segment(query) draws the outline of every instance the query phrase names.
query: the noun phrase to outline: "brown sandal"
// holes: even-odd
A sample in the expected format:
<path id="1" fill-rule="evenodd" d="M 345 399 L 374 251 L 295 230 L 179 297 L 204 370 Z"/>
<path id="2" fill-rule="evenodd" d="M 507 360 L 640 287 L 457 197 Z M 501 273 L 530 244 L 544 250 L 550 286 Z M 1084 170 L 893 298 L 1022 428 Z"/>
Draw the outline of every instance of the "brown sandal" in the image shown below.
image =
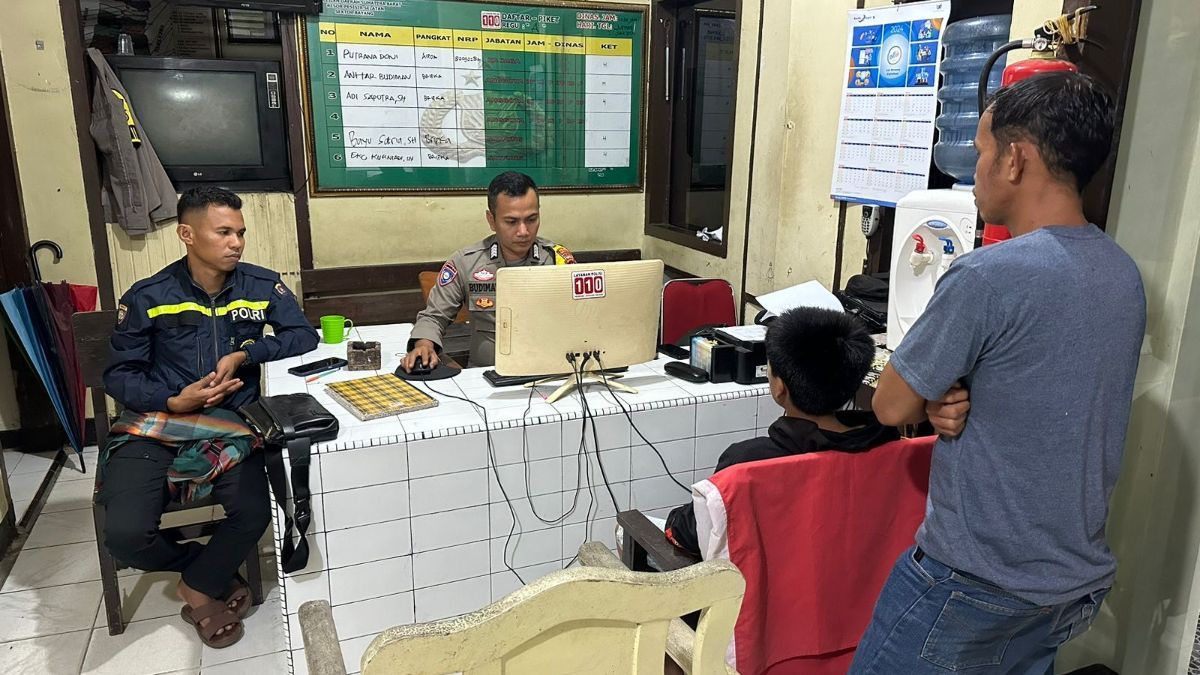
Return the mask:
<path id="1" fill-rule="evenodd" d="M 231 603 L 233 603 L 231 610 L 235 612 L 239 619 L 243 619 L 247 616 L 253 603 L 251 591 L 247 583 L 242 580 L 239 575 L 231 583 L 231 588 L 224 600 L 227 606 Z"/>
<path id="2" fill-rule="evenodd" d="M 182 608 L 180 614 L 183 619 L 194 626 L 200 639 L 205 645 L 217 649 L 228 647 L 238 642 L 244 635 L 244 627 L 239 616 L 223 601 L 214 601 L 194 609 L 187 605 Z M 231 625 L 235 627 L 218 635 L 223 628 Z M 207 625 L 203 624 L 207 619 Z"/>

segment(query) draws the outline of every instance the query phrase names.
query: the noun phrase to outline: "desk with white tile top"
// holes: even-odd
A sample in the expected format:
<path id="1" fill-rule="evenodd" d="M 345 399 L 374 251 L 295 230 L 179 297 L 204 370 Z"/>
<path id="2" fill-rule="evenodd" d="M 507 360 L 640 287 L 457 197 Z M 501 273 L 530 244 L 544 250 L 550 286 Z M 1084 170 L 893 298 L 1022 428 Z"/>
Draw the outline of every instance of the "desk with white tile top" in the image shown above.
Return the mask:
<path id="1" fill-rule="evenodd" d="M 414 384 L 439 399 L 439 407 L 368 422 L 358 421 L 324 391 L 330 382 L 393 372 L 400 362 L 411 324 L 355 328 L 352 339 L 382 342 L 382 371 L 336 372 L 310 384 L 286 372 L 291 366 L 345 354 L 345 344 L 323 345 L 309 354 L 267 365 L 267 394 L 310 392 L 341 421 L 339 438 L 315 446 L 310 473 L 313 519 L 309 530 L 310 564 L 298 573 L 279 577 L 293 672 L 306 673 L 297 613 L 303 601 L 326 598 L 332 606 L 348 672 L 358 673 L 360 656 L 376 634 L 393 625 L 439 619 L 475 610 L 515 590 L 520 584 L 511 566 L 528 582 L 568 565 L 582 542 L 593 539 L 614 546 L 615 498 L 620 510 L 635 508 L 662 518 L 672 507 L 688 502 L 691 495 L 673 482 L 662 463 L 683 486 L 708 477 L 727 445 L 762 434 L 782 411 L 769 397 L 766 385 L 694 384 L 665 376 L 663 359 L 630 368 L 621 381 L 639 390 L 637 394 L 612 393 L 600 385 L 588 385 L 586 399 L 595 424 L 583 434 L 583 404 L 576 393 L 551 405 L 543 401 L 553 388 L 491 387 L 478 368 L 465 370 L 453 379 Z M 277 551 L 281 547 L 282 511 L 274 512 Z M 581 480 L 581 441 L 588 455 Z M 446 395 L 473 400 L 480 409 Z M 604 472 L 597 463 L 597 440 Z M 646 441 L 662 453 L 661 461 Z"/>

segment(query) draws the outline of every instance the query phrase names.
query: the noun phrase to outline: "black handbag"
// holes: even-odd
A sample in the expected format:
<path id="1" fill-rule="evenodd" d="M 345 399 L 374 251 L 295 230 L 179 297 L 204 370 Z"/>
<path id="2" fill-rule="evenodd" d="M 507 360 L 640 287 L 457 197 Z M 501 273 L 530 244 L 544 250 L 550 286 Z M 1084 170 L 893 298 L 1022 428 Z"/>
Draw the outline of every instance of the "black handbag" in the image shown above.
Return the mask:
<path id="1" fill-rule="evenodd" d="M 285 575 L 306 568 L 309 553 L 306 535 L 311 522 L 311 493 L 309 487 L 309 469 L 311 461 L 311 444 L 335 439 L 339 431 L 339 421 L 310 394 L 290 394 L 261 398 L 240 408 L 238 412 L 252 430 L 265 441 L 268 480 L 277 502 L 284 511 L 285 521 L 282 536 L 281 564 Z M 287 448 L 290 467 L 291 498 L 289 507 L 289 481 L 283 462 L 283 448 Z M 298 543 L 294 543 L 292 535 L 293 528 L 298 532 Z"/>

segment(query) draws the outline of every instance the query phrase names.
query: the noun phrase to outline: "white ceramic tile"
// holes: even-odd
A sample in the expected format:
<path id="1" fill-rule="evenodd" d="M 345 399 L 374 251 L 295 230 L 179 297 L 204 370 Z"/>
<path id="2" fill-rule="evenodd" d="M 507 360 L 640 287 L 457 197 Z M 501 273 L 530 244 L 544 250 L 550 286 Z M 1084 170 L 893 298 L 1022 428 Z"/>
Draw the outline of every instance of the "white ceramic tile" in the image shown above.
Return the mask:
<path id="1" fill-rule="evenodd" d="M 674 483 L 669 477 L 662 476 L 654 478 L 633 481 L 631 487 L 631 507 L 639 510 L 644 511 L 674 506 L 688 502 L 691 498 L 690 490 L 686 491 Z M 683 485 L 690 485 L 682 480 Z"/>
<path id="2" fill-rule="evenodd" d="M 22 551 L 4 583 L 1 593 L 93 581 L 101 579 L 95 542 L 87 542 Z"/>
<path id="3" fill-rule="evenodd" d="M 175 616 L 130 623 L 121 635 L 110 636 L 106 627 L 94 629 L 82 670 L 86 675 L 150 675 L 200 667 L 202 645 L 194 628 Z"/>
<path id="4" fill-rule="evenodd" d="M 496 573 L 506 569 L 506 565 L 518 568 L 559 560 L 563 557 L 562 552 L 562 530 L 558 528 L 546 530 L 516 533 L 510 541 L 506 538 L 491 539 L 491 572 Z"/>
<path id="5" fill-rule="evenodd" d="M 0 646 L 0 672 L 15 674 L 43 674 L 78 673 L 92 635 L 91 631 L 80 631 L 5 643 Z"/>
<path id="6" fill-rule="evenodd" d="M 0 453 L 0 461 L 3 461 L 6 473 L 10 478 L 16 474 L 16 470 L 18 465 L 26 453 L 13 449 L 3 449 Z"/>
<path id="7" fill-rule="evenodd" d="M 292 671 L 293 675 L 308 675 L 307 663 L 305 659 L 305 651 L 302 649 L 290 651 Z M 295 636 L 293 640 L 294 644 L 302 644 L 299 634 L 293 631 L 292 635 Z"/>
<path id="8" fill-rule="evenodd" d="M 511 498 L 515 496 L 533 496 L 560 492 L 563 488 L 563 458 L 556 457 L 551 459 L 532 461 L 527 463 L 499 466 L 494 473 L 489 471 L 490 486 L 489 495 L 491 502 L 503 501 L 505 493 Z M 499 475 L 500 484 L 505 489 L 502 493 L 496 483 L 496 474 Z"/>
<path id="9" fill-rule="evenodd" d="M 616 519 L 612 517 L 598 518 L 590 523 L 580 523 L 568 525 L 563 528 L 563 557 L 573 557 L 584 543 L 594 541 L 599 542 L 610 548 L 615 547 L 615 535 Z"/>
<path id="10" fill-rule="evenodd" d="M 561 424 L 557 422 L 540 424 L 530 424 L 514 428 L 494 430 L 491 434 L 493 450 L 496 464 L 501 465 L 520 463 L 526 460 L 535 461 L 559 456 L 561 448 Z"/>
<path id="11" fill-rule="evenodd" d="M 506 571 L 491 576 L 491 601 L 496 602 L 522 587 L 522 581 L 527 585 L 563 569 L 563 561 L 554 561 L 546 563 L 522 568 L 516 570 L 520 576 L 519 580 L 512 572 Z"/>
<path id="12" fill-rule="evenodd" d="M 296 614 L 303 603 L 314 600 L 329 600 L 331 596 L 330 578 L 332 571 L 321 571 L 303 575 L 288 575 L 283 578 L 287 612 Z"/>
<path id="13" fill-rule="evenodd" d="M 513 528 L 513 518 L 512 511 L 516 510 L 517 524 L 517 531 L 530 531 L 557 527 L 564 517 L 562 494 L 538 495 L 531 499 L 511 496 L 511 511 L 508 503 L 503 500 L 490 505 L 490 538 L 507 537 Z M 581 501 L 580 509 L 585 507 L 587 501 Z"/>
<path id="14" fill-rule="evenodd" d="M 647 441 L 653 443 L 695 437 L 695 405 L 684 406 L 642 411 L 633 414 L 634 431 L 630 443 L 642 443 Z"/>
<path id="15" fill-rule="evenodd" d="M 337 568 L 407 555 L 411 553 L 411 537 L 409 519 L 403 519 L 326 533 L 326 538 L 328 549 L 328 568 Z"/>
<path id="16" fill-rule="evenodd" d="M 411 497 L 412 515 L 417 516 L 464 508 L 488 503 L 488 469 L 476 470 L 411 480 Z"/>
<path id="17" fill-rule="evenodd" d="M 602 449 L 622 448 L 630 446 L 632 433 L 628 418 L 619 411 L 613 414 L 597 415 L 590 419 L 586 436 L 583 435 L 583 422 L 580 418 L 566 421 L 562 423 L 562 447 L 564 455 L 572 454 L 578 449 L 581 437 L 585 439 L 588 449 L 594 449 L 596 437 Z M 595 437 L 591 428 L 594 422 Z"/>
<path id="18" fill-rule="evenodd" d="M 83 630 L 92 630 L 95 619 L 95 608 L 99 606 L 102 590 L 100 582 L 89 582 L 80 584 L 0 594 L 0 643 Z"/>
<path id="19" fill-rule="evenodd" d="M 58 450 L 35 453 L 25 453 L 16 469 L 7 471 L 10 476 L 16 476 L 28 474 L 36 474 L 44 477 L 53 466 L 56 455 L 61 451 Z"/>
<path id="20" fill-rule="evenodd" d="M 488 462 L 487 437 L 485 433 L 470 433 L 431 439 L 413 441 L 408 444 L 409 466 L 411 475 L 414 479 L 445 474 L 487 468 Z"/>
<path id="21" fill-rule="evenodd" d="M 182 603 L 178 598 L 176 591 L 180 577 L 179 573 L 169 572 L 139 572 L 128 576 L 118 576 L 118 584 L 121 594 L 121 610 L 125 623 L 178 615 Z M 98 604 L 94 627 L 107 625 L 106 609 L 102 600 Z M 270 577 L 264 577 L 264 589 L 271 580 Z M 269 573 L 273 577 L 275 573 L 273 567 Z"/>
<path id="22" fill-rule="evenodd" d="M 414 583 L 417 589 L 461 580 L 479 576 L 485 576 L 491 572 L 489 557 L 489 544 L 486 540 L 469 544 L 413 554 L 413 571 Z"/>
<path id="23" fill-rule="evenodd" d="M 358 488 L 405 480 L 408 476 L 405 443 L 400 443 L 328 453 L 321 455 L 322 491 L 329 492 Z"/>
<path id="24" fill-rule="evenodd" d="M 358 602 L 399 592 L 411 591 L 413 587 L 412 556 L 400 557 L 336 569 L 329 572 L 330 603 L 334 606 Z"/>
<path id="25" fill-rule="evenodd" d="M 583 465 L 576 454 L 563 458 L 563 491 L 571 491 L 582 485 L 587 486 L 589 479 L 593 485 L 601 485 L 606 477 L 609 482 L 627 482 L 630 478 L 630 463 L 631 449 L 627 447 L 602 450 L 600 460 L 597 460 L 596 453 L 589 448 L 586 459 L 588 464 Z M 604 466 L 601 473 L 601 462 Z M 583 468 L 582 481 L 580 474 Z"/>
<path id="26" fill-rule="evenodd" d="M 349 639 L 366 636 L 372 637 L 393 626 L 412 623 L 414 615 L 414 597 L 411 591 L 333 607 L 333 613 L 339 639 Z"/>
<path id="27" fill-rule="evenodd" d="M 431 621 L 455 616 L 480 609 L 490 603 L 491 587 L 489 576 L 482 576 L 473 579 L 417 590 L 415 594 L 416 611 L 415 620 L 419 622 Z"/>
<path id="28" fill-rule="evenodd" d="M 695 454 L 695 439 L 688 438 L 675 441 L 658 442 L 653 445 L 637 444 L 631 450 L 632 479 L 639 479 L 662 476 L 669 472 L 682 482 L 686 482 L 690 473 L 694 468 Z M 664 460 L 667 466 L 664 470 Z"/>
<path id="29" fill-rule="evenodd" d="M 761 427 L 768 427 L 778 418 L 783 415 L 783 409 L 767 394 L 755 398 L 757 405 L 757 419 L 756 426 Z"/>
<path id="30" fill-rule="evenodd" d="M 45 473 L 26 473 L 28 474 L 12 475 L 8 476 L 8 490 L 14 504 L 18 503 L 31 502 L 37 491 L 40 487 L 45 478 Z M 20 459 L 23 463 L 24 458 Z"/>
<path id="31" fill-rule="evenodd" d="M 361 659 L 367 648 L 374 639 L 375 635 L 369 635 L 361 637 L 341 640 L 340 644 L 346 671 L 349 675 L 355 675 L 361 671 Z"/>
<path id="32" fill-rule="evenodd" d="M 34 528 L 25 543 L 23 550 L 29 550 L 49 546 L 94 541 L 96 540 L 95 527 L 92 511 L 88 508 L 70 511 L 41 514 L 35 523 Z"/>
<path id="33" fill-rule="evenodd" d="M 283 626 L 284 620 L 278 598 L 276 594 L 265 599 L 263 604 L 253 608 L 243 622 L 245 634 L 238 643 L 222 649 L 216 649 L 206 646 L 202 646 L 201 661 L 201 669 L 205 670 L 212 666 L 238 662 L 278 652 L 286 647 L 286 640 Z"/>
<path id="34" fill-rule="evenodd" d="M 270 675 L 288 672 L 287 651 L 277 651 L 272 653 L 247 659 L 235 661 L 218 665 L 203 665 L 200 675 L 251 675 L 255 674 Z"/>
<path id="35" fill-rule="evenodd" d="M 703 468 L 716 466 L 721 455 L 730 445 L 747 440 L 755 437 L 755 431 L 751 429 L 697 438 L 695 449 L 695 468 Z"/>
<path id="36" fill-rule="evenodd" d="M 324 520 L 327 530 L 332 531 L 404 518 L 409 515 L 409 484 L 405 482 L 396 482 L 355 489 L 323 493 Z"/>
<path id="37" fill-rule="evenodd" d="M 414 552 L 421 552 L 489 539 L 489 506 L 484 504 L 479 506 L 411 518 L 413 548 Z"/>
<path id="38" fill-rule="evenodd" d="M 714 402 L 697 404 L 696 409 L 696 436 L 704 436 L 741 430 L 752 429 L 756 427 L 758 405 L 757 396 Z"/>
<path id="39" fill-rule="evenodd" d="M 90 509 L 92 505 L 92 498 L 94 485 L 92 481 L 81 480 L 62 483 L 56 483 L 47 499 L 46 503 L 42 510 L 42 514 L 81 509 Z"/>
<path id="40" fill-rule="evenodd" d="M 631 506 L 630 501 L 630 482 L 613 482 L 606 485 L 601 481 L 599 476 L 593 476 L 593 484 L 590 490 L 584 489 L 579 497 L 576 510 L 564 519 L 565 524 L 581 523 L 589 519 L 587 495 L 592 494 L 591 519 L 613 517 L 620 511 L 628 510 Z M 575 489 L 563 492 L 564 509 L 568 509 L 575 494 Z M 615 508 L 613 504 L 614 496 L 618 504 Z"/>

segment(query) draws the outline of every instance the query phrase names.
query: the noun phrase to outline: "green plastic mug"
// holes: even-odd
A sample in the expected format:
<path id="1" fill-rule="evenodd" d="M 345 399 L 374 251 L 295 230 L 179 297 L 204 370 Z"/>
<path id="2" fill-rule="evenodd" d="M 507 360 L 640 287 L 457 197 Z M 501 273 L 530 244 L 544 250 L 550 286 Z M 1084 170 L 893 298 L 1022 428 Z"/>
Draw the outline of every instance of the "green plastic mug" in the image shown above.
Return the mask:
<path id="1" fill-rule="evenodd" d="M 321 329 L 323 338 L 322 341 L 327 344 L 337 344 L 343 342 L 348 336 L 353 327 L 353 322 L 345 317 L 338 315 L 328 315 L 320 317 Z"/>

